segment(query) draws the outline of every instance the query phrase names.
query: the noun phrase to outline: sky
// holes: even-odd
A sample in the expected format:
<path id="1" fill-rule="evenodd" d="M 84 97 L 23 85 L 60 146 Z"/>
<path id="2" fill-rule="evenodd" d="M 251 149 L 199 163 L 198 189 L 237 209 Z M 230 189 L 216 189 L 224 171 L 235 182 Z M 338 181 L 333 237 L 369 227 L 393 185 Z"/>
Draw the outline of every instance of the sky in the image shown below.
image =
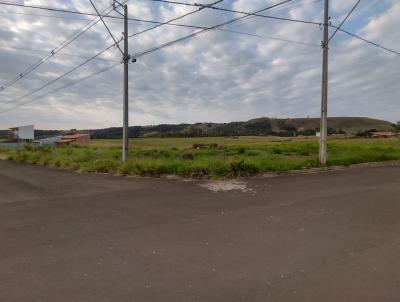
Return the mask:
<path id="1" fill-rule="evenodd" d="M 166 123 L 225 122 L 247 120 L 260 117 L 293 118 L 298 117 L 319 117 L 321 97 L 322 51 L 320 46 L 323 32 L 319 25 L 299 23 L 256 17 L 247 17 L 216 30 L 208 31 L 186 40 L 137 57 L 137 62 L 129 65 L 129 125 L 152 125 Z M 34 70 L 0 92 L 0 129 L 32 123 L 39 129 L 88 129 L 122 126 L 122 111 L 123 67 L 119 50 L 114 46 L 90 62 L 52 83 L 56 79 L 113 43 L 112 39 L 102 23 L 99 22 Z M 329 57 L 329 85 L 328 116 L 362 116 L 400 122 L 400 56 L 338 32 L 330 42 Z M 6 84 L 92 22 L 99 20 L 95 17 L 0 5 L 0 86 Z M 396 51 L 400 51 L 400 3 L 396 0 L 362 0 L 342 28 Z M 129 17 L 165 22 L 189 12 L 199 10 L 195 7 L 142 0 L 127 0 Z M 132 37 L 128 40 L 130 53 L 133 57 L 141 52 L 187 35 L 199 29 L 165 25 Z M 323 22 L 323 0 L 294 0 L 262 13 L 267 15 L 318 22 Z M 209 27 L 244 16 L 240 14 L 205 8 L 175 22 L 181 24 Z M 95 12 L 89 0 L 7 0 L 11 3 L 52 7 L 91 13 Z M 239 11 L 252 12 L 276 3 L 281 0 L 225 0 L 215 6 Z M 330 0 L 330 16 L 332 25 L 338 25 L 357 1 L 349 0 Z M 122 36 L 123 26 L 120 19 L 104 19 L 117 40 Z M 93 0 L 99 10 L 114 16 L 120 16 L 111 7 L 112 0 Z M 130 20 L 129 34 L 136 33 L 155 25 Z M 209 4 L 212 0 L 190 1 L 181 2 Z M 112 68 L 93 76 L 108 67 Z M 51 82 L 42 90 L 37 89 Z"/>

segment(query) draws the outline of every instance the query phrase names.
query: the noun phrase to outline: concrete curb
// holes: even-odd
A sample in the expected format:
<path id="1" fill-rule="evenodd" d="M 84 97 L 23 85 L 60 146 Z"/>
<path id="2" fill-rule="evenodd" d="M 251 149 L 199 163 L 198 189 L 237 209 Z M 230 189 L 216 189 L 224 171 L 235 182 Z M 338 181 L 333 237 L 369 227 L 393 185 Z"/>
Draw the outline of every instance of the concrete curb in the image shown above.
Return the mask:
<path id="1" fill-rule="evenodd" d="M 266 178 L 282 176 L 287 175 L 296 175 L 311 174 L 346 170 L 367 167 L 373 167 L 396 166 L 400 166 L 400 160 L 394 160 L 396 161 L 373 162 L 355 164 L 348 166 L 333 166 L 327 167 L 313 168 L 298 170 L 293 170 L 281 172 L 264 173 L 255 177 L 255 178 L 259 177 Z"/>

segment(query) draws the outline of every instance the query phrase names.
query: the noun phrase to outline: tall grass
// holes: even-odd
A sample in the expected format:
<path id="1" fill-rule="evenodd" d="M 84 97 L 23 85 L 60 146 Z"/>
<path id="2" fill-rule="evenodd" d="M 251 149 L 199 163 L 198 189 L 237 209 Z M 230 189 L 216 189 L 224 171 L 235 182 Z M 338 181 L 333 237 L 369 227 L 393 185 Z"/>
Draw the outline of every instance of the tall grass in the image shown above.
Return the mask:
<path id="1" fill-rule="evenodd" d="M 276 172 L 311 168 L 319 166 L 318 159 L 318 144 L 314 139 L 273 141 L 269 139 L 249 138 L 240 138 L 220 139 L 218 144 L 214 138 L 189 139 L 189 143 L 186 139 L 158 139 L 160 147 L 156 147 L 157 139 L 152 138 L 149 143 L 145 139 L 134 141 L 130 150 L 129 159 L 125 164 L 121 162 L 121 152 L 118 141 L 94 141 L 90 146 L 40 147 L 26 146 L 22 149 L 16 150 L 0 150 L 0 154 L 12 160 L 56 167 L 83 172 L 92 172 L 111 173 L 124 175 L 159 176 L 170 174 L 193 178 L 214 177 L 228 177 L 249 176 L 267 172 Z M 329 153 L 328 165 L 349 165 L 359 163 L 392 160 L 400 160 L 400 142 L 395 139 L 370 140 L 364 139 L 337 139 L 329 141 L 328 146 Z M 202 149 L 192 149 L 193 143 L 209 143 L 213 147 Z"/>

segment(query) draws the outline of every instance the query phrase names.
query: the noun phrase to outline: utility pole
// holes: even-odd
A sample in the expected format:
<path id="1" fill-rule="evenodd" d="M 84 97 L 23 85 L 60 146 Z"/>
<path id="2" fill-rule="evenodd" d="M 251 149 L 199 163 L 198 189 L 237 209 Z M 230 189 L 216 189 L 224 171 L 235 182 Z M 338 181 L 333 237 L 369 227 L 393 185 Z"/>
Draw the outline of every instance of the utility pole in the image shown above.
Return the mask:
<path id="1" fill-rule="evenodd" d="M 329 23 L 329 0 L 325 0 L 324 18 L 323 39 L 322 45 L 323 53 L 322 83 L 321 109 L 320 132 L 320 140 L 319 159 L 321 165 L 326 165 L 327 159 L 327 122 L 328 88 L 328 62 L 329 40 Z"/>
<path id="2" fill-rule="evenodd" d="M 128 74 L 129 72 L 128 67 L 130 56 L 129 58 L 128 39 L 128 7 L 125 3 L 124 8 L 124 34 L 123 32 L 124 40 L 124 52 L 123 56 L 124 72 L 123 95 L 123 144 L 122 161 L 125 163 L 128 157 L 129 147 L 129 117 L 128 94 Z"/>
<path id="3" fill-rule="evenodd" d="M 121 4 L 118 0 L 114 0 L 113 5 L 113 9 L 118 13 L 124 17 L 124 30 L 123 35 L 124 47 L 124 51 L 120 48 L 119 44 L 121 40 L 117 41 L 114 37 L 109 28 L 105 22 L 102 16 L 94 4 L 93 0 L 89 0 L 94 9 L 102 22 L 115 43 L 114 45 L 116 46 L 122 55 L 122 62 L 124 65 L 123 100 L 123 144 L 122 161 L 125 163 L 128 157 L 129 145 L 129 119 L 128 96 L 128 66 L 130 58 L 128 44 L 128 6 L 125 4 Z M 124 8 L 124 14 L 120 13 L 116 8 L 116 4 L 115 3 Z M 123 3 L 127 3 L 127 0 L 124 0 Z M 132 62 L 136 62 L 135 58 Z"/>

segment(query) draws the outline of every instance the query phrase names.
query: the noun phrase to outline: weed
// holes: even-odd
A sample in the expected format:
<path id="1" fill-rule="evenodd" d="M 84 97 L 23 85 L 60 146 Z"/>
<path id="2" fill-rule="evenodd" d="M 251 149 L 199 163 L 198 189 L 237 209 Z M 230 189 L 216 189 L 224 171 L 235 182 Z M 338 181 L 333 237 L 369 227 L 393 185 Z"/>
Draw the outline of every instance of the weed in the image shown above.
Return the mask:
<path id="1" fill-rule="evenodd" d="M 285 139 L 273 141 L 269 138 L 261 137 L 249 137 L 227 138 L 163 138 L 135 139 L 129 153 L 129 160 L 125 163 L 121 163 L 121 149 L 119 140 L 93 140 L 90 146 L 67 146 L 58 148 L 44 147 L 39 147 L 28 145 L 18 150 L 0 150 L 0 155 L 11 160 L 36 164 L 46 165 L 85 172 L 113 173 L 124 175 L 160 176 L 170 174 L 196 178 L 213 177 L 215 178 L 249 176 L 265 172 L 275 172 L 318 167 L 318 142 L 314 139 Z M 361 139 L 335 139 L 328 142 L 328 165 L 348 165 L 366 162 L 374 162 L 400 159 L 400 142 L 395 139 L 379 139 L 375 140 Z"/>

